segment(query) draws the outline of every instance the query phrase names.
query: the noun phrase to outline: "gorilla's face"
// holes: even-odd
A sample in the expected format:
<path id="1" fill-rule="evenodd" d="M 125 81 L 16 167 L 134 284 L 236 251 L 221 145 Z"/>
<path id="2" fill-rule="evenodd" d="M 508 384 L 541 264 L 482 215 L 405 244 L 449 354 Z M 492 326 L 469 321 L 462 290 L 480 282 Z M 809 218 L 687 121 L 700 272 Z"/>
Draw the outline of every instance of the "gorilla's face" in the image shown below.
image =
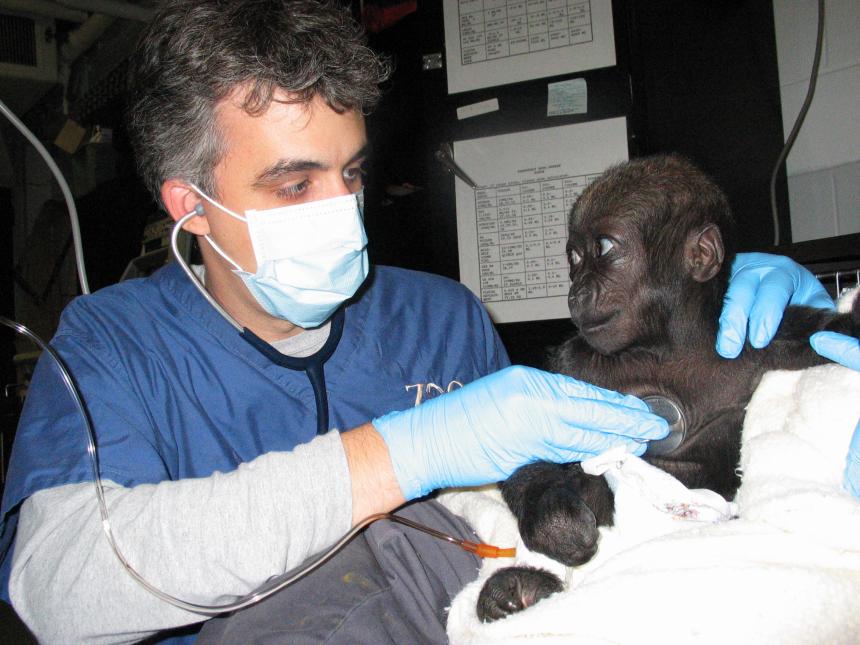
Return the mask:
<path id="1" fill-rule="evenodd" d="M 659 291 L 648 278 L 648 260 L 641 235 L 631 220 L 611 213 L 593 212 L 576 214 L 570 225 L 567 247 L 571 284 L 568 300 L 571 318 L 583 339 L 596 351 L 602 354 L 612 354 L 634 345 L 647 346 L 660 340 L 664 319 Z"/>

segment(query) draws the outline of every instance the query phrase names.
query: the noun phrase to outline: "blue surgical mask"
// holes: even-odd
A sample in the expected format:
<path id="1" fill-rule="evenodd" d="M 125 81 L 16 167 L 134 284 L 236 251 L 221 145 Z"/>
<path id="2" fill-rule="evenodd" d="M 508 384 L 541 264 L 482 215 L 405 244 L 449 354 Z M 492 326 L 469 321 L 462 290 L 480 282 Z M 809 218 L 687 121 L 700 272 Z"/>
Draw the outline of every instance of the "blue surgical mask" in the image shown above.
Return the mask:
<path id="1" fill-rule="evenodd" d="M 248 273 L 235 262 L 207 235 L 207 242 L 229 263 L 262 308 L 273 317 L 283 319 L 303 328 L 317 327 L 326 321 L 342 303 L 353 296 L 368 275 L 367 239 L 363 225 L 363 192 L 312 202 L 266 210 L 247 210 L 244 218 L 219 204 L 194 187 L 202 197 L 231 216 L 247 223 L 257 265 L 256 273 Z"/>

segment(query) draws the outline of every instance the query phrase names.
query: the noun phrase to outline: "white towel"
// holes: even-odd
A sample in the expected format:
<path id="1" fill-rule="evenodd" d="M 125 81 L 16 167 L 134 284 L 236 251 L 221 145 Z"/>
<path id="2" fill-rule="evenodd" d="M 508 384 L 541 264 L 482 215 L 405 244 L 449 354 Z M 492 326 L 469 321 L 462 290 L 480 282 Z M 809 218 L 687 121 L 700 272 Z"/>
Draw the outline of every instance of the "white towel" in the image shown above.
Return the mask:
<path id="1" fill-rule="evenodd" d="M 518 546 L 516 563 L 543 566 L 561 576 L 568 588 L 524 611 L 494 623 L 480 624 L 475 613 L 476 598 L 486 578 L 499 567 L 512 565 L 512 560 L 485 560 L 478 580 L 467 586 L 453 602 L 447 622 L 451 643 L 467 645 L 517 643 L 526 640 L 548 643 L 860 643 L 860 503 L 841 487 L 849 440 L 860 416 L 860 374 L 832 364 L 798 372 L 774 372 L 767 374 L 751 400 L 745 420 L 741 454 L 742 484 L 736 497 L 737 519 L 710 522 L 736 510 L 711 497 L 703 503 L 712 509 L 689 522 L 669 518 L 653 493 L 662 490 L 670 501 L 679 493 L 675 484 L 645 483 L 642 495 L 632 486 L 618 506 L 615 527 L 602 529 L 599 554 L 584 566 L 570 570 L 542 556 L 527 552 L 517 534 L 516 523 L 496 491 L 455 491 L 440 495 L 441 502 L 470 521 L 483 541 L 501 547 Z"/>

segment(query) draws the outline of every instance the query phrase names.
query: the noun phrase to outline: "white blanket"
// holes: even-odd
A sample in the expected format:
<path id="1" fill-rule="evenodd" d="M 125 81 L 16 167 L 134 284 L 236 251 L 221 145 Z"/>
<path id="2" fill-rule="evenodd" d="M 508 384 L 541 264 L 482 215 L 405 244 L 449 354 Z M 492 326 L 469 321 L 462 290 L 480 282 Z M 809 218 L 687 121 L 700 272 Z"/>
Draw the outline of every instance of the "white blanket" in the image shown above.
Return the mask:
<path id="1" fill-rule="evenodd" d="M 647 465 L 635 458 L 619 467 L 647 484 L 639 487 L 616 482 L 626 494 L 617 500 L 616 526 L 602 530 L 600 552 L 589 564 L 570 570 L 540 555 L 527 552 L 518 535 L 515 521 L 496 490 L 448 492 L 439 497 L 452 511 L 468 519 L 483 541 L 501 547 L 518 546 L 516 560 L 485 560 L 478 579 L 455 597 L 448 619 L 448 634 L 453 644 L 516 643 L 526 640 L 547 643 L 860 643 L 860 502 L 842 489 L 842 479 L 848 443 L 860 415 L 860 374 L 832 364 L 799 372 L 774 372 L 767 374 L 750 402 L 745 422 L 741 456 L 742 484 L 733 507 L 723 507 L 721 499 L 705 501 L 706 512 L 688 521 L 666 514 L 666 509 L 693 508 L 698 502 L 676 504 L 678 491 L 665 488 L 666 481 L 650 479 Z M 566 589 L 524 611 L 494 623 L 480 624 L 475 614 L 476 598 L 485 580 L 497 568 L 515 563 L 541 566 L 556 573 L 566 582 Z M 736 519 L 721 520 L 722 511 L 736 512 Z"/>

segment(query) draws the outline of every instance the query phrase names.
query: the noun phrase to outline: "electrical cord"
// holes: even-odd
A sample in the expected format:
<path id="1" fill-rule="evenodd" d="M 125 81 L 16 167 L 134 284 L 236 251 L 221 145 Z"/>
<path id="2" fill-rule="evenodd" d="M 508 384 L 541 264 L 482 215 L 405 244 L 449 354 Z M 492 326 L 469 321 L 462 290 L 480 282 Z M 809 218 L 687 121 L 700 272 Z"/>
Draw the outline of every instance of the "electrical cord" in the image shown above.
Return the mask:
<path id="1" fill-rule="evenodd" d="M 69 212 L 78 276 L 82 294 L 90 293 L 85 267 L 78 215 L 72 194 L 67 183 L 55 162 L 42 144 L 18 117 L 0 99 L 0 110 L 6 117 L 36 149 L 48 165 L 59 185 Z"/>
<path id="2" fill-rule="evenodd" d="M 778 172 L 794 144 L 812 101 L 815 93 L 822 49 L 825 15 L 824 0 L 818 0 L 818 19 L 816 45 L 810 79 L 805 99 L 791 131 L 774 166 L 770 181 L 770 195 L 772 215 L 774 227 L 774 246 L 780 246 L 780 229 L 776 199 L 776 184 Z"/>

